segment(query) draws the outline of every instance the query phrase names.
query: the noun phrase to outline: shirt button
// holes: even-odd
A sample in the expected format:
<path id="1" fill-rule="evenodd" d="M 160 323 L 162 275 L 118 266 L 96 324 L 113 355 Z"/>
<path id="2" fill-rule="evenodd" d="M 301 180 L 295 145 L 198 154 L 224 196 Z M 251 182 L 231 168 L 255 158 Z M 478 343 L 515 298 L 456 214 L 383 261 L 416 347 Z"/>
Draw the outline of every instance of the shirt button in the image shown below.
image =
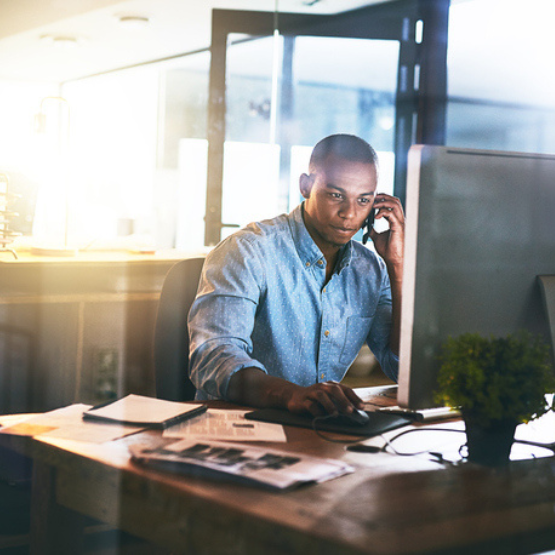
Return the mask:
<path id="1" fill-rule="evenodd" d="M 320 266 L 324 265 L 323 264 L 323 262 L 320 258 L 320 260 L 318 260 L 317 264 Z"/>
<path id="2" fill-rule="evenodd" d="M 323 289 L 323 293 L 326 293 L 327 289 L 325 286 Z"/>
<path id="3" fill-rule="evenodd" d="M 321 379 L 323 380 L 325 376 L 323 372 L 321 375 Z"/>
<path id="4" fill-rule="evenodd" d="M 306 264 L 306 267 L 310 267 L 310 262 L 306 262 L 305 266 Z"/>
<path id="5" fill-rule="evenodd" d="M 327 338 L 330 334 L 329 330 L 326 330 L 324 333 L 324 334 Z"/>

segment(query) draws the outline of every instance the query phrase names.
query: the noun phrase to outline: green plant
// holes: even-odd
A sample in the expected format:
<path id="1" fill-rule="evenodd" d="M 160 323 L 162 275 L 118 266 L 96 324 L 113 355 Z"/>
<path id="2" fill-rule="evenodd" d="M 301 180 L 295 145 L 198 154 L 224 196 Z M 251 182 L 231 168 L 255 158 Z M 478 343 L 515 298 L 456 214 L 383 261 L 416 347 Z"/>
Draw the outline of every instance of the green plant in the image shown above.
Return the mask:
<path id="1" fill-rule="evenodd" d="M 521 423 L 537 418 L 555 407 L 546 403 L 545 394 L 555 391 L 555 381 L 549 347 L 542 339 L 527 332 L 522 331 L 515 334 L 500 338 L 491 337 L 487 338 L 471 333 L 448 339 L 442 349 L 436 401 L 452 407 L 460 408 L 465 413 L 484 425 L 503 420 L 511 420 Z"/>

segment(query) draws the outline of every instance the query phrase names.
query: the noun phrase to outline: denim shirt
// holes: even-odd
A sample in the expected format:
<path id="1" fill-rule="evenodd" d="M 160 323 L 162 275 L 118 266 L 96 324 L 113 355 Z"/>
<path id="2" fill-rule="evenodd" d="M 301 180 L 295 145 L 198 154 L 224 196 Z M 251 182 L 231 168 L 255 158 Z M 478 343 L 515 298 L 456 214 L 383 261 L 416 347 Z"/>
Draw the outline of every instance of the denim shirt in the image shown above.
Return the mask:
<path id="1" fill-rule="evenodd" d="M 341 381 L 366 340 L 387 375 L 396 381 L 398 369 L 398 358 L 389 348 L 392 309 L 389 279 L 384 261 L 373 252 L 354 240 L 342 248 L 334 273 L 326 285 L 325 280 L 326 260 L 306 229 L 303 218 L 303 209 L 301 204 L 289 214 L 249 225 L 224 240 L 210 252 L 205 262 L 197 295 L 189 315 L 190 349 L 190 374 L 197 391 L 197 399 L 225 399 L 229 380 L 234 373 L 246 367 L 255 367 L 271 375 L 283 378 L 302 386 L 333 380 Z"/>

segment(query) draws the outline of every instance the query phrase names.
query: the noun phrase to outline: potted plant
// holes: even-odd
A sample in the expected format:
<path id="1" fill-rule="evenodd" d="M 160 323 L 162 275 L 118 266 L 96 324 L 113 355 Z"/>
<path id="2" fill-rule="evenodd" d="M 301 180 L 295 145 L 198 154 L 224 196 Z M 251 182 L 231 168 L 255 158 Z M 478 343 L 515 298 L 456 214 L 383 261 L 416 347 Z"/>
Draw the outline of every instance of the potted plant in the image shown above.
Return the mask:
<path id="1" fill-rule="evenodd" d="M 541 416 L 555 407 L 546 402 L 546 394 L 555 391 L 555 381 L 549 347 L 542 339 L 527 332 L 523 332 L 499 338 L 493 337 L 486 338 L 474 333 L 468 333 L 455 338 L 450 338 L 443 344 L 436 397 L 436 401 L 461 410 L 465 424 L 467 438 L 468 460 L 491 467 L 508 463 L 516 426 Z"/>

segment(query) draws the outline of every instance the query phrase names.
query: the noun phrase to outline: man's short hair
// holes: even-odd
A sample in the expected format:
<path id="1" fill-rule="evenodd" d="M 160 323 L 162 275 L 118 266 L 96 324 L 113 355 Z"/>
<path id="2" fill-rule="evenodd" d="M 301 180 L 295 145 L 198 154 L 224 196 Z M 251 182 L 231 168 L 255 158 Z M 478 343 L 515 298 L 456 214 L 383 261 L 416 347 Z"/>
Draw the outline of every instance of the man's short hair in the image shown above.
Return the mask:
<path id="1" fill-rule="evenodd" d="M 378 164 L 377 154 L 371 145 L 359 137 L 348 134 L 335 134 L 324 138 L 316 144 L 312 152 L 309 166 L 312 168 L 321 167 L 328 156 L 333 155 L 348 161 L 372 164 L 377 168 Z"/>

